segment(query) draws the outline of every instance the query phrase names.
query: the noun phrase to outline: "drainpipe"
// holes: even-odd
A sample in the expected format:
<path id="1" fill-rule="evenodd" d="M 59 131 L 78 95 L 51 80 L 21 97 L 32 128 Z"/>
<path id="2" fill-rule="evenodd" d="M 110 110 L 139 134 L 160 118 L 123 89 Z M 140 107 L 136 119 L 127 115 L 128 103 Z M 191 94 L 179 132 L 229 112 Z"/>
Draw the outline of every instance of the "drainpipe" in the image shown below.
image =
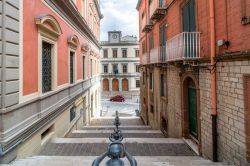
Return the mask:
<path id="1" fill-rule="evenodd" d="M 211 57 L 211 68 L 212 66 L 211 75 L 211 84 L 212 102 L 212 115 L 211 113 L 212 119 L 212 141 L 213 147 L 212 145 L 213 151 L 213 161 L 216 162 L 218 161 L 217 140 L 217 107 L 216 84 L 216 69 L 215 64 L 216 66 L 215 59 L 215 45 L 216 41 L 215 36 L 215 13 L 214 0 L 209 0 L 210 12 L 210 28 L 211 44 L 210 42 L 211 50 L 210 49 Z"/>

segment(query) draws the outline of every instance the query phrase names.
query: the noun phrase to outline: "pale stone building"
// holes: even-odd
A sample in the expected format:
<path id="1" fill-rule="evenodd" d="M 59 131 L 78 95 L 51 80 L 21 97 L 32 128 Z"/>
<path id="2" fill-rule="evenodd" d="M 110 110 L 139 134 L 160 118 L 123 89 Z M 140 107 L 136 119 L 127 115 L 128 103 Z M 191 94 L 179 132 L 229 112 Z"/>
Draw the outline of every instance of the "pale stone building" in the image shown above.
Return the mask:
<path id="1" fill-rule="evenodd" d="M 135 98 L 139 96 L 140 81 L 139 64 L 140 66 L 139 57 L 139 43 L 136 36 L 126 36 L 122 37 L 121 31 L 109 31 L 108 34 L 108 41 L 102 41 L 101 44 L 102 48 L 101 53 L 101 66 L 102 88 L 102 97 L 110 97 L 118 94 L 123 95 L 127 98 Z"/>

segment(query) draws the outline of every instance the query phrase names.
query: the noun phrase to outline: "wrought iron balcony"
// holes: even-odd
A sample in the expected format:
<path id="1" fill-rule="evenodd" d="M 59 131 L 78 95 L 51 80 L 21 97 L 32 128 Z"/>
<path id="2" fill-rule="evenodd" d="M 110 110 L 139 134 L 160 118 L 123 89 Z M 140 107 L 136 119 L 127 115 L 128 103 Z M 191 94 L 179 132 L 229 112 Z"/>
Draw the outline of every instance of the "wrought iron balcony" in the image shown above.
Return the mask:
<path id="1" fill-rule="evenodd" d="M 159 63 L 159 48 L 154 48 L 150 50 L 150 64 L 157 63 Z"/>
<path id="2" fill-rule="evenodd" d="M 165 0 L 152 0 L 150 4 L 150 19 L 155 21 L 159 21 L 160 19 L 164 17 L 164 16 L 167 12 L 167 8 L 165 4 Z"/>
<path id="3" fill-rule="evenodd" d="M 166 51 L 167 61 L 171 61 L 188 60 L 195 60 L 199 58 L 200 58 L 200 32 L 184 32 L 177 35 L 166 42 Z"/>
<path id="4" fill-rule="evenodd" d="M 148 21 L 144 15 L 144 18 L 142 20 L 142 31 L 144 32 L 148 32 L 152 30 L 153 26 L 153 25 L 149 20 Z"/>

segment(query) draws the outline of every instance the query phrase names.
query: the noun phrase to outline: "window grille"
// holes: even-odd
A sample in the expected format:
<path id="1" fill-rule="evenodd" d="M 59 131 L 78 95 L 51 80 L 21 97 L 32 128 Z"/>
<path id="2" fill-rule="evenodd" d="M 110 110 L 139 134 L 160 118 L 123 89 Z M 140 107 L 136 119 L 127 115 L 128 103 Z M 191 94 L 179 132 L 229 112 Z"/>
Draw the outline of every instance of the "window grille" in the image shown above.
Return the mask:
<path id="1" fill-rule="evenodd" d="M 51 53 L 52 45 L 48 43 L 44 42 L 42 44 L 42 92 L 44 93 L 48 92 L 52 90 L 52 62 Z"/>

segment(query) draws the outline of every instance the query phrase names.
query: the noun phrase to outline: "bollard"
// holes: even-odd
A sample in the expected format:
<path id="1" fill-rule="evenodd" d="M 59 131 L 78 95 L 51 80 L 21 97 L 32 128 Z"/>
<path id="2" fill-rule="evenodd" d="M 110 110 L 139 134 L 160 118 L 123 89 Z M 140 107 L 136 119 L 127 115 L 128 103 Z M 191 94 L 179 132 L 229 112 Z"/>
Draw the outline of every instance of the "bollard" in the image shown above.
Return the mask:
<path id="1" fill-rule="evenodd" d="M 108 148 L 107 152 L 103 153 L 103 154 L 93 161 L 92 166 L 100 166 L 98 165 L 102 162 L 104 158 L 109 157 L 110 159 L 106 162 L 106 166 L 124 166 L 124 161 L 121 160 L 121 158 L 125 158 L 126 157 L 130 163 L 131 166 L 137 166 L 137 163 L 135 159 L 127 152 L 124 144 L 122 143 L 123 137 L 121 130 L 119 129 L 120 123 L 119 117 L 118 115 L 118 111 L 116 111 L 116 115 L 114 123 L 115 127 L 114 132 L 110 135 L 109 139 L 111 142 L 108 147 Z"/>

